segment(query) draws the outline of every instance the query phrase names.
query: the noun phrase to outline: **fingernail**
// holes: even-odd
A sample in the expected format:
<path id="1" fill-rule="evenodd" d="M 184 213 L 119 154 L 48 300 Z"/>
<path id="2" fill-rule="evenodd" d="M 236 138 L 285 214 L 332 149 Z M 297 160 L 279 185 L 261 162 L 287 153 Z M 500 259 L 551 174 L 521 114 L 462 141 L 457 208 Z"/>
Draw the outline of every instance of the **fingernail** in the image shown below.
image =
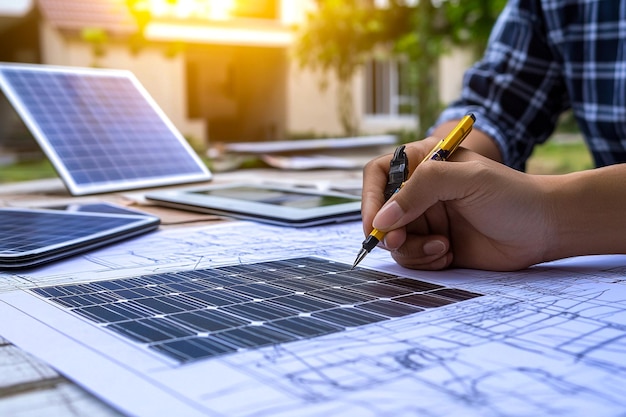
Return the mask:
<path id="1" fill-rule="evenodd" d="M 423 245 L 423 250 L 426 255 L 435 255 L 444 253 L 445 249 L 445 243 L 439 240 L 431 240 L 433 241 L 429 241 Z"/>
<path id="2" fill-rule="evenodd" d="M 389 250 L 395 250 L 398 248 L 396 247 L 392 247 L 387 244 L 386 238 L 383 238 L 382 242 L 381 243 L 383 248 Z"/>
<path id="3" fill-rule="evenodd" d="M 387 229 L 394 225 L 405 213 L 396 201 L 391 201 L 380 210 L 375 217 L 373 221 L 373 227 L 380 229 Z"/>

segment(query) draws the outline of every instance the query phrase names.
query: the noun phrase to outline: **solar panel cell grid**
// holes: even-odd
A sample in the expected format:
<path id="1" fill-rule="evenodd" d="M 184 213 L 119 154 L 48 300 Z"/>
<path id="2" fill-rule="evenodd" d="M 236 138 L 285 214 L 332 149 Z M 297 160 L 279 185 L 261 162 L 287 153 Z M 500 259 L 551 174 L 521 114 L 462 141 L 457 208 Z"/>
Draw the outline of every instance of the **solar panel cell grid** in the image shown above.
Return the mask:
<path id="1" fill-rule="evenodd" d="M 150 216 L 124 215 L 105 213 L 92 213 L 55 210 L 11 208 L 1 208 L 0 214 L 0 268 L 15 268 L 32 266 L 82 251 L 130 236 L 150 230 L 158 226 L 158 219 Z"/>
<path id="2" fill-rule="evenodd" d="M 238 351 L 316 337 L 412 314 L 480 296 L 476 293 L 365 269 L 351 270 L 349 265 L 316 258 L 297 258 L 287 260 L 160 274 L 85 284 L 39 288 L 31 291 L 124 337 L 146 346 L 179 362 L 184 362 L 217 356 Z"/>
<path id="3" fill-rule="evenodd" d="M 25 212 L 11 212 L 10 221 L 4 221 L 0 230 L 0 253 L 9 253 L 26 252 L 39 249 L 46 246 L 62 243 L 72 239 L 80 238 L 90 234 L 108 230 L 112 228 L 119 227 L 129 223 L 128 219 L 121 218 L 85 217 L 78 218 L 62 215 L 41 215 Z M 0 212 L 0 220 L 5 216 Z"/>

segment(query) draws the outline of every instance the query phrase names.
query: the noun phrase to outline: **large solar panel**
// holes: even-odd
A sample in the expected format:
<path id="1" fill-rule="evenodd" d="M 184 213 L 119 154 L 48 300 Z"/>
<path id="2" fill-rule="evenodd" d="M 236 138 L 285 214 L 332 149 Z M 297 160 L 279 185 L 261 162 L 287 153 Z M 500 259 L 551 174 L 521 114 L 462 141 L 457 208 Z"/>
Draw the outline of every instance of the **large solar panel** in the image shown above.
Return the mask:
<path id="1" fill-rule="evenodd" d="M 0 64 L 0 86 L 52 163 L 72 194 L 81 195 L 208 180 L 212 175 L 181 135 L 131 72 L 123 70 L 55 67 L 36 65 Z"/>
<path id="2" fill-rule="evenodd" d="M 164 273 L 88 283 L 36 288 L 33 292 L 112 332 L 181 363 L 321 336 L 429 310 L 481 296 L 465 290 L 361 268 L 352 269 L 350 265 L 312 257 L 306 257 L 197 270 Z"/>

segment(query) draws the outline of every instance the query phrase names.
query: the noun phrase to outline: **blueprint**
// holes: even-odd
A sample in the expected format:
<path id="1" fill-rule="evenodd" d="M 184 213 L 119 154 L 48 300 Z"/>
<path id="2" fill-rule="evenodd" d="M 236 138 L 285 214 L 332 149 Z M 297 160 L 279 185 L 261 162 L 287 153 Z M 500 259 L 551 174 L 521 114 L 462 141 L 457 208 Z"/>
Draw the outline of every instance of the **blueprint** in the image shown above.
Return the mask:
<path id="1" fill-rule="evenodd" d="M 29 288 L 123 278 L 172 271 L 182 271 L 305 256 L 314 256 L 352 264 L 363 237 L 360 223 L 349 223 L 308 229 L 289 229 L 244 222 L 233 223 L 161 231 L 31 271 L 0 273 L 0 335 L 41 359 L 118 410 L 128 415 L 243 416 L 520 416 L 626 416 L 626 256 L 599 256 L 575 258 L 538 266 L 515 273 L 456 270 L 436 272 L 411 271 L 397 266 L 385 250 L 376 249 L 363 261 L 363 267 L 484 294 L 473 299 L 328 335 L 181 364 L 140 346 L 35 295 Z"/>

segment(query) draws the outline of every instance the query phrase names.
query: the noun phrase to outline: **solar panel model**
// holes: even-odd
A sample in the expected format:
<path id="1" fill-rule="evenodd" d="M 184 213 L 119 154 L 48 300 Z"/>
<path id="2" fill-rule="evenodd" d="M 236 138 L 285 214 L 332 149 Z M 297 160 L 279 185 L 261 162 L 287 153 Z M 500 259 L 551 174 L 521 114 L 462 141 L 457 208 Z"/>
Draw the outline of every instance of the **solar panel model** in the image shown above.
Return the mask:
<path id="1" fill-rule="evenodd" d="M 0 87 L 52 163 L 72 195 L 82 195 L 210 180 L 211 173 L 160 108 L 130 71 L 120 70 L 62 67 L 39 65 L 1 63 L 0 68 Z"/>
<path id="2" fill-rule="evenodd" d="M 42 297 L 120 336 L 182 363 L 318 337 L 434 309 L 482 296 L 465 290 L 362 268 L 351 269 L 351 265 L 313 257 L 306 257 L 139 276 L 120 279 L 37 288 L 32 291 Z"/>

